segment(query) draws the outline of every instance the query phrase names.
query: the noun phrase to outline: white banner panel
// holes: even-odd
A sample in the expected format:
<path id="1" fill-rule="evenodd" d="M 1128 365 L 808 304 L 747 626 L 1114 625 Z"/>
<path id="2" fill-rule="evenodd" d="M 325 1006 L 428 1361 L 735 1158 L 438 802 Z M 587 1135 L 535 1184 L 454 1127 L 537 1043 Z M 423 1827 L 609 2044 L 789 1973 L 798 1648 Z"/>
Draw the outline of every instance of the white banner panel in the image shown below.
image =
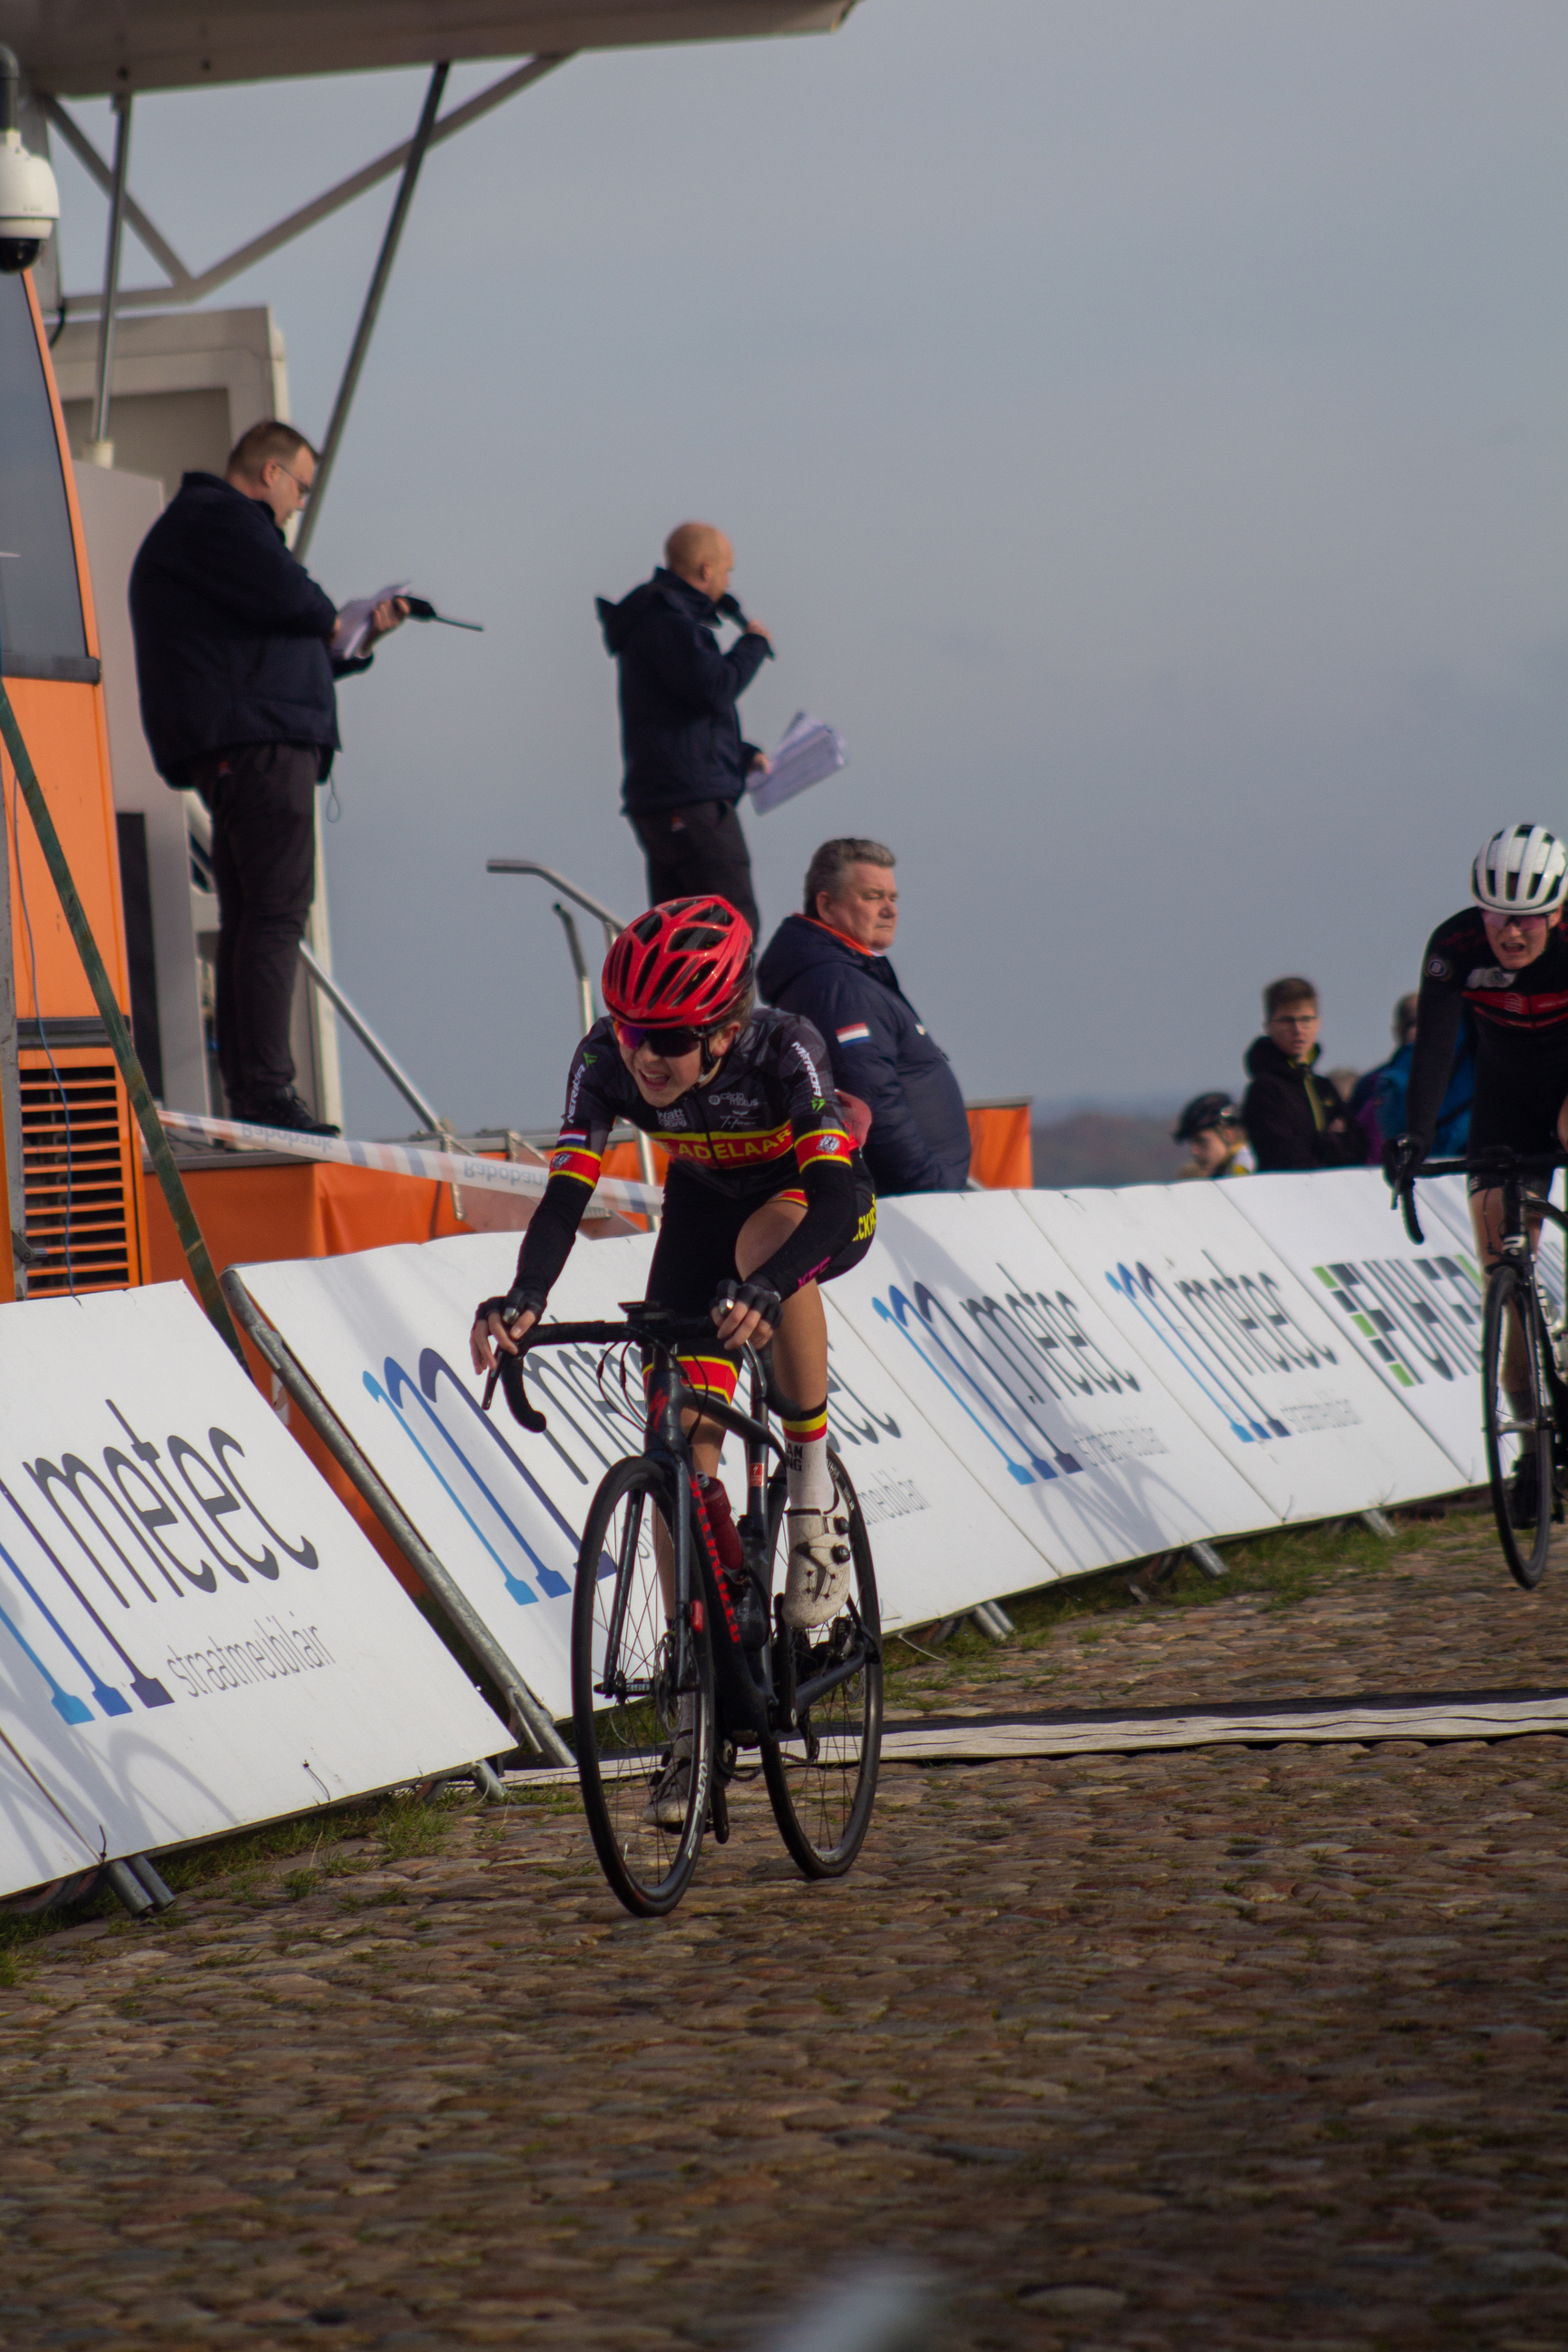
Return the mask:
<path id="1" fill-rule="evenodd" d="M 979 1193 L 913 1195 L 880 1203 L 876 1248 L 825 1295 L 1058 1576 L 1141 1557 L 1206 1536 L 1273 1523 L 1276 1516 L 1194 1425 L 1136 1349 L 1129 1349 L 1109 1311 L 1103 1281 L 1083 1282 L 1019 1203 L 1030 1195 Z M 1018 1588 L 979 1560 L 988 1596 Z"/>
<path id="2" fill-rule="evenodd" d="M 267 1264 L 242 1270 L 247 1288 L 536 1695 L 557 1718 L 570 1714 L 570 1600 L 581 1526 L 605 1469 L 641 1444 L 638 1368 L 632 1361 L 623 1404 L 614 1360 L 599 1378 L 602 1349 L 577 1346 L 531 1356 L 528 1386 L 549 1423 L 542 1436 L 520 1430 L 499 1396 L 489 1416 L 479 1410 L 482 1385 L 468 1369 L 468 1334 L 478 1298 L 506 1290 L 516 1264 L 516 1237 L 499 1234 L 408 1244 L 327 1260 Z M 1040 1580 L 1045 1564 L 970 1476 L 853 1329 L 830 1317 L 830 1427 L 866 1504 L 886 1622 L 920 1622 Z M 637 1236 L 578 1245 L 551 1298 L 552 1321 L 614 1320 L 621 1302 L 642 1295 L 654 1241 Z M 730 1442 L 731 1501 L 743 1508 L 737 1444 Z"/>
<path id="3" fill-rule="evenodd" d="M 462 1765 L 505 1743 L 499 1723 L 224 1346 L 181 1284 L 0 1307 L 0 1712 L 13 1778 L 0 1830 L 0 1887 L 29 1886 L 94 1860 L 183 1842 Z"/>
<path id="4" fill-rule="evenodd" d="M 1194 1423 L 1283 1520 L 1311 1520 L 1448 1491 L 1456 1483 L 1455 1466 L 1332 1324 L 1328 1307 L 1315 1299 L 1230 1202 L 1237 1184 L 1191 1182 L 1118 1191 L 1021 1193 L 1016 1196 L 1112 1318 L 1125 1349 L 1133 1349 L 1190 1415 Z"/>
<path id="5" fill-rule="evenodd" d="M 1473 1254 L 1458 1252 L 1451 1233 L 1437 1214 L 1424 1219 L 1425 1245 L 1411 1244 L 1380 1173 L 1359 1169 L 1251 1178 L 1226 1186 L 1226 1197 L 1308 1287 L 1326 1301 L 1341 1331 L 1375 1368 L 1453 1461 L 1460 1480 L 1468 1485 L 1485 1482 L 1479 1382 L 1482 1294 Z"/>

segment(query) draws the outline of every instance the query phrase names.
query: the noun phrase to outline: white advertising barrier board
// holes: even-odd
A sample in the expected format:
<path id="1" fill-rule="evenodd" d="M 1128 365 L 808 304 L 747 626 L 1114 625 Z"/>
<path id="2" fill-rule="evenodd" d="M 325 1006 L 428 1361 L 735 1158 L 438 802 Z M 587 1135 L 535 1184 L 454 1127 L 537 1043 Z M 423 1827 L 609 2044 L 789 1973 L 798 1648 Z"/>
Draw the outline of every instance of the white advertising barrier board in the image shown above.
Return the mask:
<path id="1" fill-rule="evenodd" d="M 178 1843 L 462 1765 L 503 1745 L 502 1728 L 179 1284 L 0 1307 L 0 1706 L 5 1811 L 0 1825 L 0 1889 L 30 1886 L 95 1860 Z"/>
<path id="2" fill-rule="evenodd" d="M 1483 1297 L 1473 1253 L 1460 1254 L 1446 1223 L 1436 1214 L 1423 1221 L 1426 1240 L 1419 1248 L 1410 1241 L 1379 1172 L 1362 1169 L 1249 1178 L 1225 1187 L 1226 1202 L 1247 1221 L 1307 1287 L 1325 1302 L 1339 1329 L 1375 1368 L 1453 1462 L 1462 1484 L 1485 1482 L 1479 1379 Z"/>
<path id="3" fill-rule="evenodd" d="M 879 1204 L 878 1243 L 859 1266 L 837 1280 L 826 1295 L 1004 1512 L 1057 1575 L 1075 1573 L 1277 1519 L 1215 1444 L 1205 1440 L 1136 1348 L 1129 1348 L 1110 1312 L 1104 1280 L 1087 1282 L 1068 1265 L 1022 1204 L 1030 1195 L 979 1192 L 908 1196 Z M 987 1586 L 975 1599 L 1020 1589 L 1006 1558 L 973 1562 Z"/>
<path id="4" fill-rule="evenodd" d="M 1454 1465 L 1337 1328 L 1330 1315 L 1230 1202 L 1237 1184 L 1191 1182 L 1115 1191 L 1019 1193 L 1016 1197 L 1112 1318 L 1124 1351 L 1131 1350 L 1279 1519 L 1310 1520 L 1449 1491 L 1457 1483 Z M 1247 1522 L 1215 1518 L 1212 1534 L 1237 1529 Z"/>
<path id="5" fill-rule="evenodd" d="M 641 1444 L 638 1370 L 631 1364 L 624 1402 L 612 1360 L 600 1379 L 601 1349 L 583 1346 L 531 1355 L 527 1382 L 549 1425 L 541 1436 L 519 1429 L 499 1398 L 490 1415 L 479 1410 L 482 1386 L 468 1368 L 468 1336 L 476 1300 L 506 1290 L 516 1264 L 516 1237 L 498 1234 L 401 1245 L 333 1259 L 267 1264 L 242 1269 L 247 1287 L 535 1695 L 558 1719 L 570 1714 L 570 1606 L 578 1542 L 592 1496 L 607 1466 Z M 920 1622 L 1039 1580 L 1043 1565 L 851 1328 L 830 1317 L 829 1426 L 866 1505 L 886 1623 Z M 614 1320 L 619 1302 L 643 1294 L 653 1240 L 637 1236 L 579 1244 L 551 1297 L 552 1321 Z M 744 1505 L 731 1461 L 731 1502 Z"/>

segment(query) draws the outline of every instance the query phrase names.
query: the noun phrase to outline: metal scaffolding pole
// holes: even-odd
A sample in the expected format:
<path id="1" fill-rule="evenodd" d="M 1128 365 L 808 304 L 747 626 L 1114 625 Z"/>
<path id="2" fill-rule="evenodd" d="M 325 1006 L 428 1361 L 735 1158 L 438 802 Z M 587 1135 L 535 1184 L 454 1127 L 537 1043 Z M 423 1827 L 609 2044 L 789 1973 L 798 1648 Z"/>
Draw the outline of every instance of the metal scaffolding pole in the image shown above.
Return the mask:
<path id="1" fill-rule="evenodd" d="M 418 124 L 414 135 L 317 466 L 310 502 L 296 541 L 295 553 L 303 562 L 312 538 L 387 284 L 450 68 L 448 61 L 434 67 Z"/>
<path id="2" fill-rule="evenodd" d="M 99 323 L 96 394 L 91 433 L 85 452 L 88 462 L 105 467 L 112 467 L 113 446 L 108 436 L 112 382 L 116 309 L 124 226 L 130 152 L 132 100 L 129 94 L 116 94 L 112 103 L 117 121 L 105 259 L 102 305 Z"/>

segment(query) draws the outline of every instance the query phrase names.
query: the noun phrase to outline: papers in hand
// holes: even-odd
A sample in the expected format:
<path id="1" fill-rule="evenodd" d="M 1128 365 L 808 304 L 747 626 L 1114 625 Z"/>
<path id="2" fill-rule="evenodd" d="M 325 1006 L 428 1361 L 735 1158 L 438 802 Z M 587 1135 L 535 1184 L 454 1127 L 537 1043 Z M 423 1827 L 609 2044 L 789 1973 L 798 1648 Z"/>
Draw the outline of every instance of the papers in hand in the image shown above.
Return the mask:
<path id="1" fill-rule="evenodd" d="M 370 596 L 353 600 L 340 610 L 336 627 L 331 642 L 332 655 L 339 659 L 353 659 L 359 655 L 371 630 L 376 607 L 383 603 L 405 592 L 411 583 L 405 581 L 382 587 Z"/>
<path id="2" fill-rule="evenodd" d="M 757 814 L 764 814 L 847 765 L 847 749 L 844 739 L 834 728 L 800 711 L 789 725 L 772 757 L 769 772 L 753 773 L 747 786 Z"/>

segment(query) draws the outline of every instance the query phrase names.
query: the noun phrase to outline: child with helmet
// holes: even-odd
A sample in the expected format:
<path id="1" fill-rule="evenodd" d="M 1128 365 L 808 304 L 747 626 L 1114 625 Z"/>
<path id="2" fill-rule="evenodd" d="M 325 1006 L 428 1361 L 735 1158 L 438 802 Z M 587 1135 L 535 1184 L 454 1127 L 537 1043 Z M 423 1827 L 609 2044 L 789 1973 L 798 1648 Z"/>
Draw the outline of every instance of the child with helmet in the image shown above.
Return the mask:
<path id="1" fill-rule="evenodd" d="M 662 1219 L 647 1284 L 648 1299 L 688 1316 L 710 1311 L 720 1348 L 773 1342 L 779 1385 L 804 1411 L 784 1423 L 787 1550 L 784 1621 L 800 1629 L 828 1623 L 840 1609 L 853 1572 L 847 1520 L 838 1506 L 826 1452 L 827 1335 L 819 1286 L 862 1259 L 875 1232 L 875 1198 L 816 1030 L 800 1016 L 754 1004 L 752 931 L 737 910 L 721 898 L 675 899 L 648 909 L 618 936 L 603 966 L 602 991 L 607 1011 L 577 1046 L 568 1077 L 564 1116 L 547 1190 L 526 1231 L 511 1290 L 479 1305 L 469 1340 L 475 1370 L 490 1370 L 538 1319 L 572 1247 L 613 1126 L 623 1118 L 657 1138 L 669 1154 Z M 698 1423 L 692 1446 L 721 1558 L 738 1568 L 741 1544 L 717 1471 L 724 1434 L 716 1423 Z M 713 1356 L 687 1360 L 688 1377 L 727 1400 L 733 1397 L 738 1365 L 716 1348 Z"/>

